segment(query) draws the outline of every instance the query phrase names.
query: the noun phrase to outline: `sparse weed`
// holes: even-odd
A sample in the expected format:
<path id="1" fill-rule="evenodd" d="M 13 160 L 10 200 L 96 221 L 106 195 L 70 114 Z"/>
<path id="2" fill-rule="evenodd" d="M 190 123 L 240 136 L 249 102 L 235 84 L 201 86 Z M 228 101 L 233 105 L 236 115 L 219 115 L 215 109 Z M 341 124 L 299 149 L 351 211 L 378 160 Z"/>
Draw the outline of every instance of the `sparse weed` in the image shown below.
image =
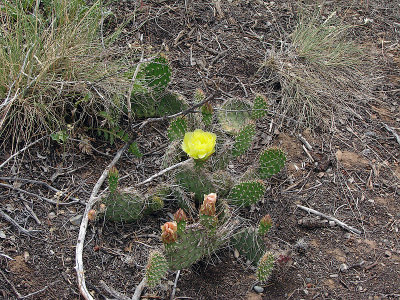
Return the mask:
<path id="1" fill-rule="evenodd" d="M 278 85 L 281 98 L 280 105 L 283 115 L 294 119 L 298 122 L 296 126 L 300 125 L 314 127 L 319 126 L 326 128 L 332 125 L 333 120 L 340 118 L 341 114 L 346 113 L 361 118 L 356 111 L 371 98 L 370 88 L 371 84 L 368 78 L 360 71 L 361 65 L 366 63 L 365 55 L 355 43 L 347 39 L 346 35 L 351 27 L 342 23 L 334 12 L 324 20 L 319 12 L 308 12 L 302 11 L 297 24 L 293 32 L 290 36 L 290 42 L 284 43 L 280 49 L 272 49 L 264 62 L 264 67 L 266 67 L 273 82 Z"/>

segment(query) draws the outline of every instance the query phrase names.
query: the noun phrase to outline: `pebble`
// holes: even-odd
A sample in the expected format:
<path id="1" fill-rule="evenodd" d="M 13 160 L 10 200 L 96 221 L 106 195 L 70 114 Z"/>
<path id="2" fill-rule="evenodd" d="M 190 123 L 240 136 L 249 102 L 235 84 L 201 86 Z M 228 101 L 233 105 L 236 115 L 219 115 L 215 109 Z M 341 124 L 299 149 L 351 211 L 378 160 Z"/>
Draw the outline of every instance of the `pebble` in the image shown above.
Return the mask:
<path id="1" fill-rule="evenodd" d="M 69 222 L 70 221 L 72 225 L 77 226 L 79 226 L 81 223 L 83 215 L 82 214 L 78 214 L 80 215 L 77 215 L 71 218 L 70 218 Z"/>
<path id="2" fill-rule="evenodd" d="M 262 293 L 264 290 L 265 289 L 259 286 L 255 285 L 253 288 L 255 292 L 260 293 Z"/>
<path id="3" fill-rule="evenodd" d="M 239 258 L 239 254 L 240 255 L 238 250 L 236 249 L 234 249 L 234 256 L 236 259 Z"/>
<path id="4" fill-rule="evenodd" d="M 0 237 L 1 239 L 5 239 L 6 237 L 6 235 L 3 230 L 0 230 Z"/>
<path id="5" fill-rule="evenodd" d="M 344 263 L 340 265 L 339 268 L 341 272 L 345 272 L 350 268 Z"/>
<path id="6" fill-rule="evenodd" d="M 391 255 L 392 255 L 390 251 L 386 250 L 385 253 L 386 258 L 387 257 L 391 257 Z"/>
<path id="7" fill-rule="evenodd" d="M 53 212 L 51 212 L 48 214 L 48 218 L 50 219 L 54 219 L 56 216 L 57 215 Z"/>

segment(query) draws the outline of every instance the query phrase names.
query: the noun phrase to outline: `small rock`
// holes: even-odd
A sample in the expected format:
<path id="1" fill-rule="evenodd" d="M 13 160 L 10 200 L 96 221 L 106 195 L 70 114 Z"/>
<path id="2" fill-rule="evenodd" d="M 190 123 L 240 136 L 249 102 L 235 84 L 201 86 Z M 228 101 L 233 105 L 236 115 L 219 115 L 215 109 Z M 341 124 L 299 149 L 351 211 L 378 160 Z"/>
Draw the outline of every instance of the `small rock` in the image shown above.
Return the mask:
<path id="1" fill-rule="evenodd" d="M 385 253 L 384 253 L 386 257 L 391 257 L 392 254 L 391 253 L 389 250 L 386 250 Z"/>
<path id="2" fill-rule="evenodd" d="M 56 216 L 57 215 L 53 212 L 51 212 L 48 214 L 48 218 L 50 219 L 54 219 Z"/>
<path id="3" fill-rule="evenodd" d="M 345 264 L 344 263 L 340 265 L 339 268 L 341 272 L 345 272 L 350 268 Z"/>
<path id="4" fill-rule="evenodd" d="M 335 224 L 335 221 L 329 221 L 329 226 L 331 226 L 331 227 L 335 226 L 336 222 Z"/>
<path id="5" fill-rule="evenodd" d="M 0 237 L 1 239 L 5 239 L 6 237 L 6 233 L 5 235 L 4 231 L 0 230 Z"/>
<path id="6" fill-rule="evenodd" d="M 332 278 L 336 278 L 340 275 L 336 274 L 331 274 L 330 277 Z"/>
<path id="7" fill-rule="evenodd" d="M 255 285 L 253 288 L 255 292 L 260 293 L 262 293 L 264 290 L 265 289 L 259 286 Z"/>
<path id="8" fill-rule="evenodd" d="M 309 293 L 310 292 L 306 289 L 303 290 L 303 291 L 305 295 L 308 295 Z"/>
<path id="9" fill-rule="evenodd" d="M 79 226 L 81 223 L 83 215 L 82 214 L 78 214 L 80 215 L 77 215 L 71 218 L 70 219 L 71 224 L 75 226 Z"/>

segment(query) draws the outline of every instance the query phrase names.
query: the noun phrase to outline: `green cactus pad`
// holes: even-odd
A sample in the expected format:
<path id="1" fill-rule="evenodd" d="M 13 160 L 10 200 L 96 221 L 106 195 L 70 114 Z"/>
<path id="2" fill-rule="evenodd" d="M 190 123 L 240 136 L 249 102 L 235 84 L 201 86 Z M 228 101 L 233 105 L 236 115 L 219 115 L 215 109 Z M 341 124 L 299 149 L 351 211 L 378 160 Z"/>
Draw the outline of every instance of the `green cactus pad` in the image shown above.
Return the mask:
<path id="1" fill-rule="evenodd" d="M 255 266 L 256 266 L 258 262 L 265 252 L 266 248 L 265 244 L 261 236 L 257 234 L 257 230 L 252 227 L 248 227 L 235 234 L 232 239 L 232 244 L 239 252 L 243 256 L 248 260 Z"/>
<path id="2" fill-rule="evenodd" d="M 187 108 L 186 100 L 180 94 L 171 92 L 167 92 L 159 97 L 155 97 L 147 93 L 143 94 L 136 94 L 132 95 L 131 100 L 131 106 L 132 110 L 137 118 L 156 117 L 160 117 L 174 114 L 182 111 Z"/>
<path id="3" fill-rule="evenodd" d="M 115 193 L 118 187 L 119 174 L 118 170 L 114 167 L 112 167 L 109 171 L 108 175 L 108 179 L 109 189 L 111 193 Z"/>
<path id="4" fill-rule="evenodd" d="M 262 95 L 258 94 L 255 98 L 251 117 L 255 120 L 260 119 L 264 117 L 268 114 L 268 108 L 267 99 Z"/>
<path id="5" fill-rule="evenodd" d="M 196 203 L 202 203 L 204 199 L 204 195 L 211 193 L 216 191 L 215 187 L 210 179 L 203 172 L 199 171 L 189 168 L 188 168 L 176 174 L 176 179 L 178 184 L 179 184 L 184 188 L 187 193 L 193 193 Z"/>
<path id="6" fill-rule="evenodd" d="M 218 112 L 217 116 L 223 130 L 229 133 L 234 134 L 238 134 L 244 125 L 248 124 L 251 117 L 251 107 L 248 103 L 235 99 L 231 99 L 223 104 Z"/>
<path id="7" fill-rule="evenodd" d="M 274 268 L 275 258 L 275 256 L 270 252 L 266 252 L 260 259 L 256 270 L 256 274 L 257 278 L 260 282 L 264 283 L 268 280 L 272 273 Z"/>
<path id="8" fill-rule="evenodd" d="M 271 148 L 266 150 L 261 154 L 259 161 L 259 167 L 258 171 L 261 178 L 265 179 L 274 175 L 278 173 L 284 167 L 286 159 L 286 155 L 285 154 L 281 149 L 275 148 Z"/>
<path id="9" fill-rule="evenodd" d="M 106 207 L 105 218 L 110 221 L 117 222 L 132 222 L 139 219 L 145 215 L 161 209 L 163 206 L 163 202 L 161 198 L 153 195 L 146 197 L 140 194 L 136 191 L 132 189 L 127 189 L 120 191 L 118 189 L 115 193 L 111 193 L 106 197 L 102 199 L 102 203 L 104 203 Z"/>
<path id="10" fill-rule="evenodd" d="M 203 122 L 206 126 L 210 126 L 212 123 L 213 113 L 213 109 L 210 103 L 206 102 L 201 108 L 202 118 Z"/>
<path id="11" fill-rule="evenodd" d="M 262 181 L 257 180 L 253 181 L 243 182 L 235 185 L 232 189 L 228 197 L 229 200 L 234 204 L 240 206 L 249 206 L 256 203 L 263 198 L 266 189 L 265 185 Z"/>
<path id="12" fill-rule="evenodd" d="M 155 250 L 150 253 L 146 269 L 146 275 L 147 285 L 151 288 L 153 288 L 157 286 L 160 282 L 167 272 L 168 268 L 168 264 L 166 259 L 164 255 L 161 251 L 157 250 Z"/>
<path id="13" fill-rule="evenodd" d="M 144 66 L 144 67 L 141 71 L 141 76 L 146 82 L 148 87 L 152 88 L 153 92 L 157 94 L 162 93 L 167 87 L 170 81 L 171 75 L 171 71 L 166 58 L 161 56 Z"/>
<path id="14" fill-rule="evenodd" d="M 178 140 L 183 138 L 187 129 L 187 123 L 185 118 L 177 118 L 171 122 L 169 127 L 167 131 L 168 139 L 169 137 L 170 141 Z"/>
<path id="15" fill-rule="evenodd" d="M 232 154 L 235 157 L 239 156 L 243 154 L 250 148 L 251 144 L 256 132 L 255 124 L 251 123 L 242 128 L 239 133 L 236 137 L 235 143 L 233 147 Z"/>
<path id="16" fill-rule="evenodd" d="M 165 247 L 165 251 L 168 264 L 171 270 L 179 270 L 188 267 L 197 262 L 204 257 L 214 252 L 225 243 L 228 241 L 217 233 L 211 233 L 207 228 L 197 223 L 196 224 L 188 225 L 183 233 L 180 234 L 177 241 L 173 243 L 164 245 Z"/>

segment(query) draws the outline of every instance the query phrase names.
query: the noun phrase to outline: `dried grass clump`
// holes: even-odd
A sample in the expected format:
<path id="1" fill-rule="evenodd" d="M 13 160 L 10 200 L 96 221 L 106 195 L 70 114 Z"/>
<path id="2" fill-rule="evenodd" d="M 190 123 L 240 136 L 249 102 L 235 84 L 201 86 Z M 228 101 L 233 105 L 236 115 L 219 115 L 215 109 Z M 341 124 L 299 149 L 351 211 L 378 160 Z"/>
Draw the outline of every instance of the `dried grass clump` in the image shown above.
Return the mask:
<path id="1" fill-rule="evenodd" d="M 290 36 L 291 40 L 278 50 L 273 49 L 263 65 L 268 68 L 274 81 L 280 83 L 281 91 L 281 100 L 280 105 L 283 116 L 288 116 L 296 120 L 298 125 L 326 128 L 332 126 L 334 120 L 348 113 L 361 119 L 360 111 L 371 98 L 371 81 L 362 69 L 366 63 L 366 57 L 356 44 L 346 39 L 346 33 L 352 26 L 341 24 L 334 12 L 324 21 L 319 13 L 307 14 L 303 12 L 293 32 Z"/>
<path id="2" fill-rule="evenodd" d="M 89 7 L 84 0 L 55 1 L 13 0 L 0 5 L 0 137 L 3 141 L 11 139 L 13 145 L 23 141 L 28 142 L 33 135 L 41 135 L 65 128 L 67 124 L 78 124 L 88 116 L 95 117 L 98 111 L 112 105 L 117 99 L 111 95 L 121 94 L 121 89 L 128 83 L 114 75 L 119 65 L 110 62 L 105 49 L 112 37 L 101 39 L 101 24 L 104 17 L 100 1 L 96 1 Z"/>

